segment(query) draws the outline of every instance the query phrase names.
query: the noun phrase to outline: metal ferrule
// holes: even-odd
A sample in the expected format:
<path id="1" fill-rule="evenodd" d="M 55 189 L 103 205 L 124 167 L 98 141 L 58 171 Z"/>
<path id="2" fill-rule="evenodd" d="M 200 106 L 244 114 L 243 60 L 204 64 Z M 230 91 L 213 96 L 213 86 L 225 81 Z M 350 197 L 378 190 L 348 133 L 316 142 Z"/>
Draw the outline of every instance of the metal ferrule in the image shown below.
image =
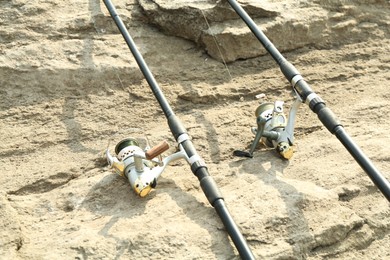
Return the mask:
<path id="1" fill-rule="evenodd" d="M 321 103 L 325 104 L 324 100 L 319 96 L 315 93 L 310 93 L 312 94 L 309 94 L 307 98 L 305 103 L 307 104 L 312 111 L 314 111 L 316 105 L 320 103 Z"/>
<path id="2" fill-rule="evenodd" d="M 303 79 L 303 77 L 299 74 L 297 75 L 295 75 L 291 80 L 291 84 L 294 89 L 297 83 L 299 83 L 297 82 Z"/>
<path id="3" fill-rule="evenodd" d="M 177 143 L 180 144 L 185 141 L 190 139 L 188 134 L 186 133 L 184 133 L 180 135 L 177 139 Z"/>
<path id="4" fill-rule="evenodd" d="M 305 102 L 306 105 L 310 106 L 310 102 L 316 98 L 319 97 L 316 93 L 312 92 L 314 93 L 309 94 L 306 99 Z"/>

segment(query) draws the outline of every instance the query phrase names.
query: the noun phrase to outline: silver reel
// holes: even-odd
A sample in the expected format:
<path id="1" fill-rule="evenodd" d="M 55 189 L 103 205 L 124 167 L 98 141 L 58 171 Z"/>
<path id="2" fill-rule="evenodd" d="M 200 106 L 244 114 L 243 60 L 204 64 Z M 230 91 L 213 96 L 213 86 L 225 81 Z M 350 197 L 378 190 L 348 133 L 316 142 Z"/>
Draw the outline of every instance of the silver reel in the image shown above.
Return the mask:
<path id="1" fill-rule="evenodd" d="M 152 189 L 156 187 L 158 178 L 170 162 L 182 158 L 188 158 L 181 146 L 179 151 L 163 159 L 162 159 L 161 154 L 165 151 L 169 149 L 169 145 L 165 141 L 152 148 L 148 147 L 142 149 L 136 139 L 132 138 L 127 138 L 118 143 L 115 148 L 116 157 L 112 156 L 108 148 L 106 151 L 106 157 L 109 164 L 118 174 L 127 178 L 136 194 L 144 198 Z"/>
<path id="2" fill-rule="evenodd" d="M 268 147 L 275 148 L 282 158 L 286 159 L 290 159 L 293 154 L 294 132 L 294 127 L 296 114 L 299 107 L 302 102 L 300 98 L 297 98 L 290 109 L 288 120 L 284 113 L 284 101 L 276 101 L 273 103 L 268 102 L 262 104 L 256 109 L 255 113 L 257 121 L 257 127 L 252 127 L 251 130 L 254 135 L 255 133 L 255 138 L 248 152 L 237 150 L 232 153 L 236 156 L 253 158 L 253 153 L 260 141 Z"/>

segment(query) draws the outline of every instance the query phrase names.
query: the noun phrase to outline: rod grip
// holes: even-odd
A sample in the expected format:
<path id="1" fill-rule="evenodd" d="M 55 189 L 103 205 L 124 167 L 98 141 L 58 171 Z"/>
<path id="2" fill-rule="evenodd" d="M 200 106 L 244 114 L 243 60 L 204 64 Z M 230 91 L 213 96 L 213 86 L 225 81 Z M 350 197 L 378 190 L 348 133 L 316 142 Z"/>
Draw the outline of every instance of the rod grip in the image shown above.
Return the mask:
<path id="1" fill-rule="evenodd" d="M 165 141 L 162 142 L 148 150 L 145 154 L 146 159 L 150 160 L 161 154 L 169 149 L 169 144 Z"/>

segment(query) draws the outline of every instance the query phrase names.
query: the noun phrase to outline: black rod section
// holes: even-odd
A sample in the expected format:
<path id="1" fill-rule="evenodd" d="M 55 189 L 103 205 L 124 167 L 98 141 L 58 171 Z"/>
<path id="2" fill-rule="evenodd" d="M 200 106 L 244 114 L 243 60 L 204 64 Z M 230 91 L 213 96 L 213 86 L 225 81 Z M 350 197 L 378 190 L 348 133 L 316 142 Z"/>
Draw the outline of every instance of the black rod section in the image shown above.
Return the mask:
<path id="1" fill-rule="evenodd" d="M 302 77 L 297 69 L 292 64 L 287 61 L 267 37 L 258 27 L 245 10 L 240 5 L 236 0 L 227 0 L 231 6 L 235 11 L 247 25 L 252 32 L 277 63 L 288 81 L 290 82 L 295 92 L 301 97 L 302 101 L 309 105 L 312 111 L 317 114 L 320 120 L 329 131 L 336 136 L 357 162 L 367 174 L 373 182 L 379 189 L 389 202 L 390 200 L 390 183 L 379 171 L 346 132 L 340 122 L 329 108 L 326 106 L 324 101 L 314 92 L 312 90 Z"/>
<path id="2" fill-rule="evenodd" d="M 201 187 L 211 205 L 214 207 L 222 221 L 227 231 L 238 251 L 242 259 L 255 259 L 253 254 L 239 228 L 233 219 L 225 204 L 224 199 L 215 182 L 210 175 L 204 162 L 198 154 L 189 137 L 186 130 L 174 113 L 165 97 L 135 44 L 118 14 L 114 6 L 110 0 L 103 0 L 103 1 L 125 40 L 137 63 L 162 109 L 167 119 L 170 129 L 176 140 L 184 149 L 188 157 L 191 165 L 191 170 L 198 179 Z"/>

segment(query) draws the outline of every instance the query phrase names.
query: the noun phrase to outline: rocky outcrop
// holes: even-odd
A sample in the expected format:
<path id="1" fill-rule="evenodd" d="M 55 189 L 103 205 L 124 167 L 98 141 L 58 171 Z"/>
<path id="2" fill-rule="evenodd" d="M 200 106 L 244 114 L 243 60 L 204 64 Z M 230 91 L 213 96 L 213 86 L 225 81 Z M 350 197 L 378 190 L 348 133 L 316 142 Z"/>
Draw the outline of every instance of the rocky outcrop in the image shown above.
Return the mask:
<path id="1" fill-rule="evenodd" d="M 369 38 L 374 38 L 389 34 L 389 26 L 388 19 L 390 15 L 387 11 L 390 6 L 388 1 L 339 1 L 317 1 L 310 3 L 303 1 L 240 1 L 243 7 L 261 29 L 280 51 L 289 51 L 306 46 L 312 46 L 317 48 L 365 40 Z M 265 50 L 244 23 L 234 12 L 226 1 L 197 1 L 193 2 L 177 0 L 168 2 L 159 0 L 138 0 L 151 23 L 156 25 L 165 33 L 189 39 L 206 49 L 207 53 L 214 58 L 221 61 L 231 62 L 238 59 L 250 58 L 265 54 Z"/>

